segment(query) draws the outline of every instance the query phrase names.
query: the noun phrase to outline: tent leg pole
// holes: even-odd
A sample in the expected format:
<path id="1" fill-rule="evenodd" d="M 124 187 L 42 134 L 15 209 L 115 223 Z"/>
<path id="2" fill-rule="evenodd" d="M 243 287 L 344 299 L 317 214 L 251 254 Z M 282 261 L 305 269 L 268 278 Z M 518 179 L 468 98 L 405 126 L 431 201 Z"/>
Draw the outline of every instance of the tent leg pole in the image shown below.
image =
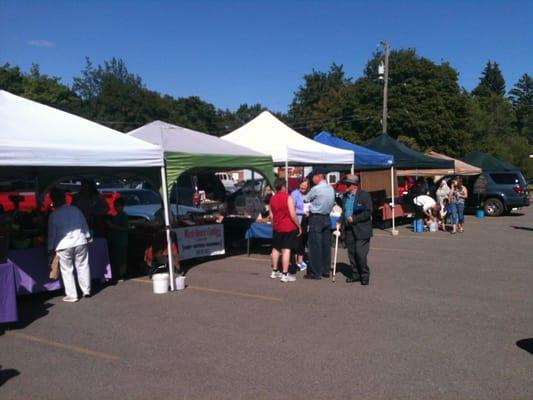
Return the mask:
<path id="1" fill-rule="evenodd" d="M 353 176 L 354 172 L 354 164 L 352 164 L 351 167 L 351 173 Z"/>
<path id="2" fill-rule="evenodd" d="M 169 268 L 170 284 L 170 290 L 173 291 L 175 290 L 175 283 L 174 276 L 172 250 L 172 246 L 170 230 L 170 211 L 168 201 L 167 185 L 166 172 L 165 166 L 161 166 L 161 175 L 163 198 L 164 216 L 165 226 L 167 245 Z"/>
<path id="3" fill-rule="evenodd" d="M 287 191 L 289 191 L 289 187 L 288 182 L 289 182 L 288 171 L 288 158 L 286 158 L 285 165 L 285 175 L 286 187 Z"/>
<path id="4" fill-rule="evenodd" d="M 392 207 L 392 232 L 391 232 L 393 236 L 397 236 L 399 232 L 396 230 L 395 225 L 395 192 L 394 171 L 394 167 L 391 167 L 391 195 L 392 203 L 391 201 Z"/>

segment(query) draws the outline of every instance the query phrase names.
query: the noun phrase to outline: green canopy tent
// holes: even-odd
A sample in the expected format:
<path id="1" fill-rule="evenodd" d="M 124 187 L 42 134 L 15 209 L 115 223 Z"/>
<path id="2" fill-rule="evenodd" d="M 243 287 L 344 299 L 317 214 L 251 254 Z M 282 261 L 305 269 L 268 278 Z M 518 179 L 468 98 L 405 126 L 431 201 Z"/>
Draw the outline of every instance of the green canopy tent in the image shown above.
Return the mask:
<path id="1" fill-rule="evenodd" d="M 485 171 L 497 170 L 500 171 L 516 171 L 520 169 L 511 164 L 504 161 L 500 160 L 489 154 L 477 151 L 475 151 L 466 155 L 463 159 L 463 161 L 478 167 Z"/>
<path id="2" fill-rule="evenodd" d="M 167 180 L 169 187 L 176 181 L 179 176 L 186 172 L 197 171 L 225 171 L 237 169 L 250 169 L 262 175 L 272 184 L 274 180 L 272 157 L 255 151 L 245 147 L 222 140 L 214 136 L 160 121 L 155 121 L 128 133 L 131 136 L 162 147 L 165 155 L 167 175 Z"/>

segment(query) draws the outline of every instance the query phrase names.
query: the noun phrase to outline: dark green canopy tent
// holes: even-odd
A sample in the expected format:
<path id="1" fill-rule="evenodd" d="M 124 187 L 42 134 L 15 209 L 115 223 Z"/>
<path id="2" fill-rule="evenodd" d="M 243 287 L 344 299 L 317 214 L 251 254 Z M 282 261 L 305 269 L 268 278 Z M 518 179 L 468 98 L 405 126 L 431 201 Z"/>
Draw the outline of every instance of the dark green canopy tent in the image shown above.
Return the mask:
<path id="1" fill-rule="evenodd" d="M 382 133 L 364 146 L 378 152 L 392 155 L 394 158 L 394 166 L 400 176 L 402 170 L 435 170 L 430 174 L 435 175 L 441 174 L 445 175 L 454 171 L 454 164 L 453 160 L 437 159 L 416 151 L 399 142 L 385 133 Z"/>
<path id="2" fill-rule="evenodd" d="M 520 169 L 511 164 L 504 161 L 500 160 L 489 154 L 477 151 L 474 152 L 467 154 L 462 160 L 468 163 L 476 166 L 480 168 L 484 171 L 498 170 L 499 171 L 516 171 Z"/>

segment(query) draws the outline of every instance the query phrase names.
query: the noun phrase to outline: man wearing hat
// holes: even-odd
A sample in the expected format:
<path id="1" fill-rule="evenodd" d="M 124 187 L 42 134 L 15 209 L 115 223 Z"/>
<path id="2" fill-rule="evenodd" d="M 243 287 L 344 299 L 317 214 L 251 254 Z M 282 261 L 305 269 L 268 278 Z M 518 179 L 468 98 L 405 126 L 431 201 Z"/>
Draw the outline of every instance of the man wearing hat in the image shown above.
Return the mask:
<path id="1" fill-rule="evenodd" d="M 306 279 L 318 279 L 329 277 L 331 266 L 331 228 L 330 213 L 334 205 L 335 199 L 335 193 L 333 188 L 326 182 L 324 171 L 314 169 L 312 173 L 312 180 L 315 185 L 304 198 L 304 202 L 309 203 L 309 210 L 310 214 L 308 224 L 309 229 L 308 236 L 309 258 L 310 264 L 304 277 Z"/>
<path id="2" fill-rule="evenodd" d="M 346 279 L 347 283 L 359 282 L 363 285 L 368 285 L 370 272 L 367 260 L 372 232 L 372 201 L 369 193 L 359 189 L 359 185 L 360 181 L 358 175 L 348 174 L 343 181 L 347 188 L 342 200 L 342 214 L 337 223 L 337 227 L 343 230 L 345 242 L 352 270 L 352 275 Z"/>

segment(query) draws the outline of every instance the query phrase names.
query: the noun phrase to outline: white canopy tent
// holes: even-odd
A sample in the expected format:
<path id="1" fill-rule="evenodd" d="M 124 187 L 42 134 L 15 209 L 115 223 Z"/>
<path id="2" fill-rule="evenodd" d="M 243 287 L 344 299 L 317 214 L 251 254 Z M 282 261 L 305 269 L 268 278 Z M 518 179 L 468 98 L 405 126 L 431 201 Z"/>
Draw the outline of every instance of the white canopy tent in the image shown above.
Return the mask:
<path id="1" fill-rule="evenodd" d="M 72 114 L 0 90 L 0 166 L 30 166 L 129 167 L 156 167 L 164 165 L 162 149 L 158 146 L 152 145 Z"/>
<path id="2" fill-rule="evenodd" d="M 0 90 L 0 166 L 5 175 L 17 170 L 31 171 L 36 176 L 46 176 L 48 170 L 56 169 L 55 174 L 65 174 L 72 175 L 72 171 L 99 171 L 103 169 L 158 168 L 161 174 L 168 246 L 168 254 L 171 255 L 168 202 L 166 191 L 166 176 L 163 151 L 159 146 L 153 145 L 69 113 Z M 174 283 L 171 278 L 171 288 Z"/>
<path id="3" fill-rule="evenodd" d="M 258 152 L 271 155 L 275 165 L 281 166 L 286 165 L 301 166 L 324 165 L 354 165 L 354 155 L 353 151 L 340 149 L 319 143 L 302 135 L 286 125 L 269 112 L 265 111 L 254 119 L 232 132 L 222 137 L 224 140 L 247 147 Z"/>

